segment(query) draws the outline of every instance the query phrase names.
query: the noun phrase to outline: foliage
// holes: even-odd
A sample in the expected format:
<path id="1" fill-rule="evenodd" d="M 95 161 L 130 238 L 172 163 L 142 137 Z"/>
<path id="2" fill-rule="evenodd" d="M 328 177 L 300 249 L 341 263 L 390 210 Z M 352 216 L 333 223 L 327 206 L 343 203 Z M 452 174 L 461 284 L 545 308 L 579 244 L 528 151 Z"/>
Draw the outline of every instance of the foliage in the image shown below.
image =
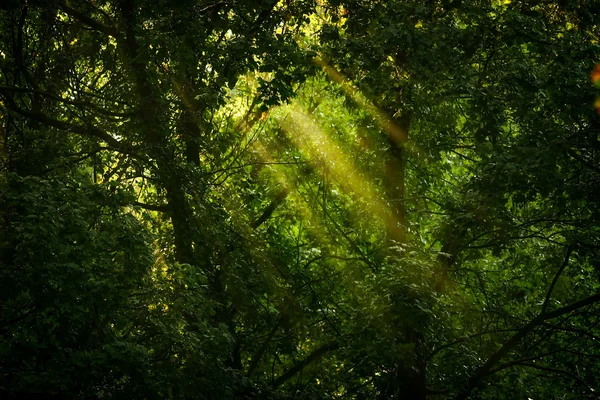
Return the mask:
<path id="1" fill-rule="evenodd" d="M 600 275 L 599 118 L 594 109 L 594 66 L 600 57 L 600 11 L 594 1 L 479 1 L 259 0 L 236 2 L 199 0 L 143 2 L 135 0 L 13 1 L 0 8 L 0 395 L 12 398 L 31 396 L 62 398 L 275 399 L 428 399 L 596 398 L 598 389 Z"/>

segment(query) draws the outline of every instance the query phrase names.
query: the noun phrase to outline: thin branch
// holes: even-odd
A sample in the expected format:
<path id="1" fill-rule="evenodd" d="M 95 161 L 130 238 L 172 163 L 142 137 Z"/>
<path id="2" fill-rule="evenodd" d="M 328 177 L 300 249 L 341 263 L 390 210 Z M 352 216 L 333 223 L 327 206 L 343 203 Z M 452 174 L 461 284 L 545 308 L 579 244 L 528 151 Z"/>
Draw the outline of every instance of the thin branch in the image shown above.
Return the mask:
<path id="1" fill-rule="evenodd" d="M 556 373 L 557 374 L 564 375 L 578 382 L 589 389 L 591 389 L 589 385 L 584 381 L 580 378 L 572 373 L 567 371 L 555 368 L 540 365 L 529 363 L 520 363 L 515 365 L 519 366 L 523 366 L 543 371 Z"/>
<path id="2" fill-rule="evenodd" d="M 48 116 L 42 113 L 18 108 L 13 101 L 6 98 L 11 110 L 22 116 L 59 129 L 76 133 L 86 136 L 94 136 L 104 141 L 116 149 L 126 149 L 125 145 L 117 140 L 106 132 L 94 126 L 88 125 L 77 125 L 55 119 Z"/>
<path id="3" fill-rule="evenodd" d="M 439 353 L 444 350 L 451 347 L 478 337 L 490 334 L 498 333 L 511 332 L 515 332 L 517 329 L 500 329 L 496 330 L 486 331 L 470 335 L 461 337 L 451 342 L 446 343 L 432 350 L 428 356 L 427 354 L 426 360 L 429 361 Z"/>
<path id="4" fill-rule="evenodd" d="M 578 301 L 569 305 L 545 314 L 540 315 L 540 317 L 543 317 L 542 321 L 547 321 L 545 320 L 553 319 L 584 307 L 600 302 L 600 293 L 596 294 L 588 297 Z"/>
<path id="5" fill-rule="evenodd" d="M 157 205 L 142 203 L 137 201 L 132 203 L 133 206 L 137 206 L 144 209 L 152 211 L 164 212 L 168 212 L 169 211 L 167 206 L 165 205 Z"/>
<path id="6" fill-rule="evenodd" d="M 336 342 L 331 342 L 320 347 L 316 349 L 304 359 L 294 365 L 284 373 L 277 378 L 273 383 L 273 387 L 276 388 L 280 386 L 300 372 L 308 365 L 320 359 L 327 353 L 331 351 L 335 350 L 339 348 L 339 344 Z"/>
<path id="7" fill-rule="evenodd" d="M 357 252 L 360 256 L 360 260 L 370 267 L 373 272 L 377 272 L 377 265 L 370 261 L 360 248 L 349 236 L 338 223 L 329 212 L 325 203 L 323 203 L 319 200 L 318 196 L 314 194 L 312 190 L 308 190 L 314 202 L 318 204 L 322 209 L 324 213 L 331 222 L 336 229 L 348 242 L 352 249 Z"/>
<path id="8" fill-rule="evenodd" d="M 103 24 L 102 23 L 79 11 L 74 9 L 68 5 L 64 2 L 59 2 L 59 7 L 68 15 L 78 20 L 96 30 L 116 38 L 119 34 L 117 29 L 111 26 Z"/>
<path id="9" fill-rule="evenodd" d="M 475 370 L 474 374 L 470 378 L 465 386 L 458 394 L 454 400 L 464 400 L 468 398 L 473 389 L 487 376 L 493 373 L 492 371 L 496 364 L 518 345 L 526 336 L 545 321 L 556 318 L 587 306 L 600 302 L 600 293 L 598 293 L 551 312 L 543 312 L 524 326 L 514 335 L 502 345 L 500 349 L 489 358 L 487 362 Z"/>
<path id="10" fill-rule="evenodd" d="M 545 323 L 541 325 L 548 328 L 550 328 L 554 331 L 566 332 L 576 334 L 580 336 L 585 336 L 595 341 L 600 341 L 600 336 L 594 335 L 593 333 L 589 332 L 590 326 L 585 327 L 589 330 L 582 330 L 574 328 L 557 326 L 551 324 Z M 595 323 L 592 327 L 596 326 L 599 323 Z"/>
<path id="11" fill-rule="evenodd" d="M 268 347 L 271 342 L 273 337 L 276 333 L 280 326 L 279 320 L 274 326 L 261 346 L 255 355 L 252 357 L 251 362 L 246 375 L 249 377 L 251 376 L 258 365 Z"/>
<path id="12" fill-rule="evenodd" d="M 253 162 L 231 167 L 227 167 L 212 171 L 206 173 L 212 175 L 219 174 L 230 171 L 242 169 L 250 166 L 263 165 L 297 165 L 306 164 L 307 162 L 300 161 L 296 162 Z"/>
<path id="13" fill-rule="evenodd" d="M 549 288 L 545 299 L 542 308 L 541 313 L 543 314 L 545 313 L 551 297 L 551 295 L 558 280 L 560 276 L 569 263 L 569 259 L 573 249 L 573 245 L 572 244 L 568 246 L 566 254 L 562 264 L 557 272 L 554 277 Z"/>
<path id="14" fill-rule="evenodd" d="M 222 6 L 227 4 L 227 3 L 223 1 L 220 1 L 213 4 L 211 4 L 197 11 L 201 14 L 203 13 L 217 7 Z"/>
<path id="15" fill-rule="evenodd" d="M 86 107 L 104 115 L 110 116 L 121 117 L 129 117 L 135 115 L 135 112 L 125 112 L 123 113 L 106 110 L 99 106 L 88 102 L 71 100 L 66 99 L 53 95 L 49 93 L 38 90 L 24 88 L 8 87 L 0 87 L 0 91 L 8 91 L 24 93 L 28 93 L 37 94 L 52 100 L 58 101 L 62 103 L 77 106 Z"/>
<path id="16" fill-rule="evenodd" d="M 68 158 L 63 162 L 44 169 L 41 173 L 44 174 L 48 173 L 59 168 L 65 167 L 68 165 L 76 164 L 89 158 L 94 156 L 98 153 L 104 150 L 111 150 L 106 147 L 100 147 L 93 150 L 71 154 L 67 156 Z"/>
<path id="17" fill-rule="evenodd" d="M 289 189 L 283 188 L 275 197 L 265 209 L 259 218 L 252 223 L 251 226 L 253 229 L 257 229 L 261 225 L 268 219 L 270 218 L 273 213 L 284 201 L 287 197 L 289 193 Z"/>
<path id="18" fill-rule="evenodd" d="M 563 348 L 557 350 L 522 359 L 510 361 L 502 364 L 494 368 L 489 373 L 492 374 L 513 366 L 523 364 L 527 362 L 541 359 L 550 355 L 556 354 L 566 350 Z"/>

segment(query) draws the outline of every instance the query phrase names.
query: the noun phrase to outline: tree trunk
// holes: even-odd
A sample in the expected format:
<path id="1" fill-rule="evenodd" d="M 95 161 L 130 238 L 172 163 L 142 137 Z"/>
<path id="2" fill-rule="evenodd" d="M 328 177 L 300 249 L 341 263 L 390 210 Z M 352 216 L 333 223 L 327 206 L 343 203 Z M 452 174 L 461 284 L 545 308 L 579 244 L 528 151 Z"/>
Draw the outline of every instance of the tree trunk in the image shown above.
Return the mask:
<path id="1" fill-rule="evenodd" d="M 136 24 L 133 3 L 129 0 L 124 0 L 120 2 L 126 36 L 122 44 L 125 49 L 136 91 L 139 98 L 141 111 L 139 121 L 144 133 L 144 137 L 149 148 L 149 155 L 156 160 L 158 180 L 165 190 L 169 213 L 173 227 L 176 260 L 181 263 L 194 264 L 193 238 L 191 226 L 192 220 L 192 214 L 190 205 L 186 197 L 182 182 L 176 167 L 176 161 L 169 153 L 168 129 L 162 119 L 167 120 L 161 107 L 158 101 L 159 95 L 154 93 L 152 85 L 149 79 L 146 65 L 143 61 L 138 42 L 135 37 Z"/>
<path id="2" fill-rule="evenodd" d="M 405 243 L 407 236 L 407 220 L 405 200 L 405 173 L 406 157 L 404 145 L 407 139 L 410 126 L 410 112 L 405 112 L 399 120 L 399 127 L 405 134 L 402 141 L 392 135 L 388 134 L 388 141 L 389 145 L 388 150 L 385 168 L 386 176 L 386 196 L 391 208 L 391 216 L 387 224 L 387 232 L 388 240 L 393 243 Z"/>

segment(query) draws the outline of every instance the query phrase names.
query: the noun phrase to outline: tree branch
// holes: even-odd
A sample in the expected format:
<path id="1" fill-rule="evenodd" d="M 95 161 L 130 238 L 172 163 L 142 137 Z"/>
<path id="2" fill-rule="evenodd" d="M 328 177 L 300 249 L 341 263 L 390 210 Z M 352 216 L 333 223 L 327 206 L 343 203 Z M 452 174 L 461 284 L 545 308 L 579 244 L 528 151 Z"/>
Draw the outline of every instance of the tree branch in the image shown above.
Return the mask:
<path id="1" fill-rule="evenodd" d="M 164 212 L 168 212 L 169 210 L 167 206 L 165 205 L 158 205 L 148 204 L 135 201 L 131 205 L 140 207 L 141 208 L 152 211 Z"/>
<path id="2" fill-rule="evenodd" d="M 541 314 L 545 313 L 551 297 L 551 295 L 558 280 L 558 279 L 568 264 L 569 263 L 569 259 L 573 249 L 573 245 L 572 244 L 568 246 L 566 254 L 563 262 L 559 269 L 555 275 L 548 290 L 546 297 L 542 306 Z"/>
<path id="3" fill-rule="evenodd" d="M 227 3 L 223 1 L 220 1 L 213 4 L 211 4 L 197 11 L 201 14 L 214 8 L 216 8 L 227 4 Z"/>
<path id="4" fill-rule="evenodd" d="M 117 112 L 106 110 L 99 106 L 88 102 L 64 99 L 60 97 L 38 90 L 23 88 L 0 87 L 0 91 L 7 91 L 23 93 L 27 93 L 38 94 L 41 96 L 66 104 L 83 107 L 89 108 L 95 111 L 104 115 L 110 116 L 121 117 L 129 117 L 135 115 L 135 112 Z"/>
<path id="5" fill-rule="evenodd" d="M 5 98 L 10 106 L 9 109 L 22 116 L 62 130 L 69 131 L 86 136 L 94 136 L 104 141 L 116 149 L 126 150 L 126 146 L 114 138 L 106 132 L 94 126 L 88 125 L 77 125 L 55 119 L 48 116 L 40 112 L 25 110 L 18 107 L 16 105 L 13 101 L 6 97 Z"/>
<path id="6" fill-rule="evenodd" d="M 514 366 L 522 366 L 548 372 L 552 372 L 557 374 L 564 375 L 576 381 L 590 389 L 590 386 L 583 380 L 570 372 L 561 369 L 553 368 L 545 366 L 529 363 L 519 363 Z"/>
<path id="7" fill-rule="evenodd" d="M 279 320 L 273 327 L 266 339 L 255 355 L 252 358 L 251 363 L 249 367 L 246 376 L 250 377 L 258 365 L 269 345 L 273 337 L 279 329 L 280 325 Z"/>
<path id="8" fill-rule="evenodd" d="M 600 293 L 596 294 L 588 297 L 578 301 L 569 305 L 553 311 L 539 316 L 543 317 L 542 321 L 547 321 L 545 320 L 553 319 L 576 310 L 593 304 L 599 302 L 600 302 Z"/>
<path id="9" fill-rule="evenodd" d="M 494 366 L 520 343 L 520 341 L 537 327 L 547 320 L 556 318 L 581 308 L 600 302 L 600 293 L 593 295 L 566 306 L 550 312 L 543 312 L 524 326 L 514 335 L 502 345 L 500 349 L 489 358 L 487 362 L 475 370 L 474 374 L 470 378 L 465 386 L 458 394 L 454 400 L 465 400 L 485 376 L 492 375 Z"/>
<path id="10" fill-rule="evenodd" d="M 490 334 L 508 332 L 512 332 L 517 331 L 514 329 L 500 329 L 496 330 L 486 331 L 470 335 L 461 337 L 451 342 L 446 343 L 434 349 L 426 356 L 426 360 L 429 361 L 442 351 L 446 349 L 456 345 L 470 340 L 481 336 Z"/>
<path id="11" fill-rule="evenodd" d="M 283 188 L 275 197 L 265 209 L 260 217 L 254 221 L 251 225 L 252 229 L 257 229 L 261 225 L 268 219 L 270 218 L 273 213 L 286 198 L 290 192 L 287 188 Z"/>
<path id="12" fill-rule="evenodd" d="M 324 356 L 327 352 L 335 350 L 339 348 L 339 344 L 336 342 L 331 342 L 320 347 L 315 350 L 304 359 L 293 366 L 280 376 L 274 381 L 272 386 L 276 388 L 280 386 L 290 379 L 295 375 L 301 371 L 308 365 Z"/>
<path id="13" fill-rule="evenodd" d="M 517 365 L 520 365 L 530 361 L 534 361 L 539 360 L 550 355 L 556 354 L 561 352 L 565 350 L 564 348 L 560 348 L 560 349 L 553 351 L 526 358 L 510 361 L 502 364 L 494 368 L 490 371 L 490 375 L 510 367 Z"/>
<path id="14" fill-rule="evenodd" d="M 101 23 L 79 11 L 75 10 L 64 2 L 59 2 L 59 7 L 68 15 L 84 23 L 94 29 L 101 32 L 116 38 L 118 35 L 118 31 L 116 28 Z"/>

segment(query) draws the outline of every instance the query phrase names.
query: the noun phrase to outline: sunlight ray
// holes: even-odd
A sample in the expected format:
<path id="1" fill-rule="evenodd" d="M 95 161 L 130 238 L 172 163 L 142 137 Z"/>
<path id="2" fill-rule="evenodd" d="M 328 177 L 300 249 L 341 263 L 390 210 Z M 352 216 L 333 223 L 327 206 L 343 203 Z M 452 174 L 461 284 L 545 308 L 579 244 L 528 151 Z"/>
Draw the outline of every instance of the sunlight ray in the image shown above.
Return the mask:
<path id="1" fill-rule="evenodd" d="M 391 217 L 391 212 L 386 202 L 381 199 L 367 177 L 360 173 L 347 156 L 323 131 L 321 127 L 296 103 L 289 106 L 291 118 L 287 118 L 281 125 L 284 130 L 299 149 L 302 149 L 308 153 L 313 163 L 318 166 L 325 166 L 333 175 L 340 186 L 350 193 L 354 193 L 365 201 L 371 213 L 384 221 Z"/>
<path id="2" fill-rule="evenodd" d="M 284 167 L 283 165 L 275 163 L 275 162 L 259 138 L 255 143 L 253 147 L 264 161 L 271 164 L 269 166 L 274 173 L 275 178 L 281 187 L 288 188 L 289 192 L 288 196 L 294 204 L 297 211 L 303 219 L 309 223 L 311 227 L 317 235 L 320 241 L 324 243 L 327 236 L 326 230 L 312 210 L 304 197 L 302 196 L 295 190 L 296 184 Z"/>
<path id="3" fill-rule="evenodd" d="M 397 146 L 401 146 L 405 144 L 408 139 L 408 135 L 406 131 L 383 111 L 366 99 L 364 95 L 356 88 L 335 68 L 319 57 L 314 57 L 313 62 L 322 68 L 331 80 L 339 84 L 346 94 L 374 119 L 383 130 Z"/>

